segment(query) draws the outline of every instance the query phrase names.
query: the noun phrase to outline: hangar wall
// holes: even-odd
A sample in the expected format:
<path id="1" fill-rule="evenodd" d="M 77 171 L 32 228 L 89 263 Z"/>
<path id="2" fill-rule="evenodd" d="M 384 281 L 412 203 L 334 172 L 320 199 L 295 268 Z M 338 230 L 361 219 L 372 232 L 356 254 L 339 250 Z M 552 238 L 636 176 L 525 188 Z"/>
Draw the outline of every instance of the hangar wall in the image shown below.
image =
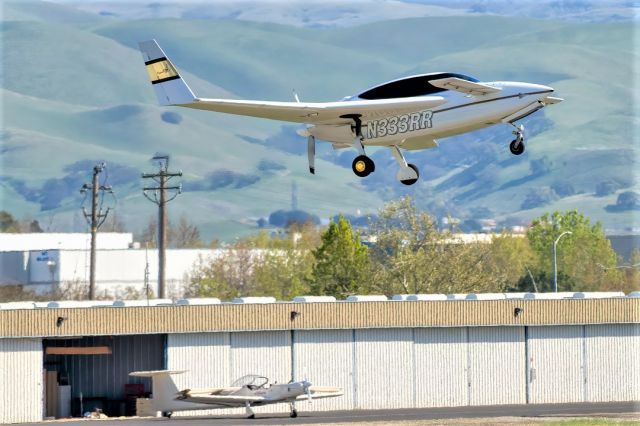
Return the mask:
<path id="1" fill-rule="evenodd" d="M 0 339 L 0 424 L 26 422 L 37 422 L 42 420 L 43 416 L 43 361 L 42 340 L 37 338 L 29 339 Z"/>
<path id="2" fill-rule="evenodd" d="M 640 359 L 640 325 L 636 324 L 528 327 L 476 327 L 287 331 L 180 334 L 170 334 L 168 340 L 168 369 L 190 369 L 186 374 L 174 377 L 179 388 L 227 386 L 238 377 L 250 373 L 264 375 L 279 382 L 307 379 L 318 386 L 337 386 L 345 389 L 342 397 L 297 404 L 299 410 L 381 409 L 448 406 L 640 400 Z M 286 404 L 256 408 L 257 412 L 289 411 Z M 243 413 L 244 409 L 209 411 L 213 414 Z"/>

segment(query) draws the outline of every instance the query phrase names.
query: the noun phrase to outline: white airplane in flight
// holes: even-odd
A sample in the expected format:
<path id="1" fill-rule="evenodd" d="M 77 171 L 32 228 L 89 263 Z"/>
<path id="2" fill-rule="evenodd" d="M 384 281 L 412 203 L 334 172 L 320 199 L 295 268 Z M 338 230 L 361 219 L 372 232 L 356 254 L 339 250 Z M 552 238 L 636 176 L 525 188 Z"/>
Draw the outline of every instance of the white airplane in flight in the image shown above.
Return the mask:
<path id="1" fill-rule="evenodd" d="M 555 89 L 542 85 L 509 81 L 482 82 L 466 75 L 451 73 L 434 73 L 410 76 L 388 82 L 336 102 L 316 103 L 300 102 L 296 94 L 296 102 L 280 102 L 253 100 L 210 99 L 196 97 L 154 39 L 139 43 L 149 77 L 159 102 L 163 106 L 172 105 L 304 124 L 305 128 L 298 131 L 299 135 L 308 137 L 308 156 L 310 173 L 315 173 L 315 139 L 329 141 L 335 149 L 352 147 L 359 151 L 352 164 L 353 172 L 360 177 L 366 177 L 375 170 L 375 163 L 365 154 L 365 146 L 387 146 L 399 164 L 397 179 L 405 185 L 413 185 L 419 179 L 419 169 L 413 164 L 407 163 L 401 150 L 418 150 L 438 147 L 437 139 L 460 134 L 503 123 L 513 125 L 515 138 L 509 145 L 512 154 L 519 155 L 524 152 L 525 126 L 515 126 L 515 122 L 548 105 L 558 103 L 564 99 L 551 96 Z"/>
<path id="2" fill-rule="evenodd" d="M 143 377 L 150 377 L 152 381 L 152 395 L 151 404 L 154 412 L 162 412 L 163 416 L 170 417 L 175 411 L 217 409 L 226 408 L 245 407 L 248 418 L 255 419 L 255 414 L 250 407 L 270 404 L 285 403 L 290 404 L 290 417 L 298 417 L 294 402 L 308 400 L 310 404 L 313 399 L 343 396 L 343 392 L 341 388 L 314 386 L 306 380 L 282 384 L 270 383 L 268 378 L 257 375 L 250 375 L 244 376 L 237 380 L 228 388 L 186 389 L 179 391 L 170 375 L 183 373 L 187 370 L 174 371 L 164 370 L 155 371 L 140 371 L 128 373 L 130 376 Z"/>

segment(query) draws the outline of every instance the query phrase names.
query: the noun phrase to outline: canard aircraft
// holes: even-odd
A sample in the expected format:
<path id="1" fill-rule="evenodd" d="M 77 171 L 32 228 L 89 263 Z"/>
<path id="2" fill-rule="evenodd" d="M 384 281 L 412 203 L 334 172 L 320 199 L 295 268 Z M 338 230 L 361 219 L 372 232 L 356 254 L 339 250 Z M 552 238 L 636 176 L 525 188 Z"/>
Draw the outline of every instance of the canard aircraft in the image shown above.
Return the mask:
<path id="1" fill-rule="evenodd" d="M 307 138 L 309 170 L 315 174 L 315 139 L 329 141 L 335 149 L 354 147 L 358 153 L 352 164 L 353 172 L 360 177 L 366 177 L 375 170 L 375 163 L 366 155 L 365 147 L 381 146 L 388 147 L 399 165 L 397 179 L 405 185 L 413 185 L 419 179 L 419 169 L 413 164 L 407 163 L 401 150 L 418 150 L 438 147 L 438 139 L 469 132 L 501 123 L 512 125 L 515 137 L 508 146 L 514 155 L 523 154 L 525 147 L 525 128 L 514 123 L 548 105 L 562 102 L 562 98 L 551 96 L 555 89 L 544 85 L 506 81 L 481 82 L 473 77 L 456 73 L 442 72 L 410 76 L 384 83 L 338 101 L 319 103 L 301 102 L 295 94 L 295 102 L 199 98 L 194 94 L 155 40 L 150 40 L 139 43 L 147 71 L 160 105 L 170 105 L 298 123 L 305 125 L 298 133 Z"/>
<path id="2" fill-rule="evenodd" d="M 268 378 L 257 375 L 247 375 L 238 379 L 229 387 L 179 390 L 170 375 L 183 373 L 187 370 L 158 370 L 156 371 L 140 371 L 128 373 L 129 375 L 139 377 L 150 377 L 152 381 L 152 407 L 155 412 L 160 412 L 166 417 L 170 417 L 175 411 L 196 410 L 204 410 L 225 408 L 244 407 L 249 418 L 255 418 L 255 414 L 251 407 L 271 404 L 286 403 L 290 404 L 290 417 L 298 417 L 294 402 L 301 401 L 342 396 L 343 392 L 341 388 L 313 386 L 308 380 L 298 381 L 293 381 L 284 384 L 270 383 Z"/>

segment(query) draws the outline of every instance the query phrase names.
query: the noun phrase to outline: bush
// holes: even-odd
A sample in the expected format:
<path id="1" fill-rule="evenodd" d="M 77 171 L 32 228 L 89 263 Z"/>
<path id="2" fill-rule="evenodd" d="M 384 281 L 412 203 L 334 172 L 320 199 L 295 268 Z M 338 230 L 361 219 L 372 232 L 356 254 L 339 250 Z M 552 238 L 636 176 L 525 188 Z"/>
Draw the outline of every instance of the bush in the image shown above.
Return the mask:
<path id="1" fill-rule="evenodd" d="M 278 210 L 278 211 L 271 213 L 269 217 L 269 224 L 274 226 L 283 227 L 288 227 L 295 223 L 300 224 L 304 224 L 310 222 L 316 224 L 320 224 L 320 219 L 316 216 L 307 212 L 300 210 L 294 210 L 288 211 L 282 210 Z"/>
<path id="2" fill-rule="evenodd" d="M 576 192 L 572 184 L 567 182 L 557 181 L 552 184 L 551 188 L 558 196 L 563 197 L 573 196 Z"/>
<path id="3" fill-rule="evenodd" d="M 177 124 L 181 123 L 182 119 L 181 115 L 177 113 L 169 111 L 161 113 L 161 119 L 165 122 L 171 124 Z"/>
<path id="4" fill-rule="evenodd" d="M 550 203 L 557 200 L 558 196 L 552 188 L 548 187 L 541 187 L 539 188 L 531 189 L 524 200 L 521 205 L 521 209 L 530 209 L 542 206 Z"/>
<path id="5" fill-rule="evenodd" d="M 610 180 L 601 182 L 596 185 L 595 194 L 596 196 L 601 197 L 612 194 L 618 189 L 620 188 L 620 184 L 613 180 Z"/>
<path id="6" fill-rule="evenodd" d="M 610 212 L 614 212 L 636 210 L 640 210 L 640 194 L 632 191 L 627 191 L 618 195 L 617 200 L 615 205 L 608 205 L 605 209 Z"/>

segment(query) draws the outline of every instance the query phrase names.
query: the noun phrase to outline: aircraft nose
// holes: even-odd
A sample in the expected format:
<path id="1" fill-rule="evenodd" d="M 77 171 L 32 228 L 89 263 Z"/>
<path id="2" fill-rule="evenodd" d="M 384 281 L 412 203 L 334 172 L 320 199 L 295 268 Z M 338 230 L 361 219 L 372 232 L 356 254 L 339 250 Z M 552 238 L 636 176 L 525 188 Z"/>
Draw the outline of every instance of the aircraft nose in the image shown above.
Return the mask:
<path id="1" fill-rule="evenodd" d="M 543 91 L 551 93 L 554 92 L 554 89 L 551 87 L 544 85 L 535 85 L 538 91 Z"/>

